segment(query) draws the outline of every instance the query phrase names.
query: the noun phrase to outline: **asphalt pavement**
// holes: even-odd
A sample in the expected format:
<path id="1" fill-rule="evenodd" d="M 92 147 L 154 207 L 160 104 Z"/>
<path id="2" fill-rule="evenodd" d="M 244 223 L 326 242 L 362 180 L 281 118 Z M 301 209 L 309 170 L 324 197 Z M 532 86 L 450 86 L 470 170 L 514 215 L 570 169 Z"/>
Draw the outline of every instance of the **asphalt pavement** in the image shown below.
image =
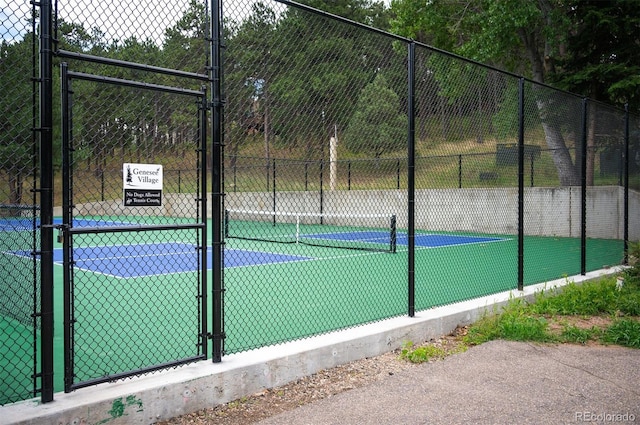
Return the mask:
<path id="1" fill-rule="evenodd" d="M 491 341 L 440 361 L 426 363 L 388 377 L 382 381 L 309 404 L 259 422 L 260 425 L 295 425 L 440 424 L 555 424 L 640 423 L 640 350 L 613 346 L 600 346 L 558 345 L 501 341 Z"/>

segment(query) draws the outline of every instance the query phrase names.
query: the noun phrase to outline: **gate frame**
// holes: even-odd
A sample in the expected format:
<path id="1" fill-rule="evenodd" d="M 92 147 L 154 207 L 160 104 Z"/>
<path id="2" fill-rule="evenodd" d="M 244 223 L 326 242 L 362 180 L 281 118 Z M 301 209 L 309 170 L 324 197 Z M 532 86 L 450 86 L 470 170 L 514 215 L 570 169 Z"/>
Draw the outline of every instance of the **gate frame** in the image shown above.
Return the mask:
<path id="1" fill-rule="evenodd" d="M 206 63 L 206 75 L 104 58 L 58 49 L 54 21 L 54 0 L 43 0 L 33 5 L 40 8 L 39 61 L 39 76 L 33 80 L 39 88 L 38 105 L 38 121 L 34 129 L 40 149 L 39 161 L 40 165 L 39 187 L 34 187 L 34 194 L 40 194 L 40 250 L 34 254 L 40 255 L 40 270 L 41 288 L 39 310 L 33 315 L 41 320 L 40 351 L 40 371 L 34 371 L 34 380 L 41 378 L 41 386 L 34 390 L 41 393 L 41 403 L 53 402 L 54 398 L 54 271 L 53 261 L 54 243 L 54 231 L 58 226 L 54 225 L 53 218 L 54 169 L 53 162 L 53 57 L 88 61 L 198 80 L 209 86 L 215 100 L 208 99 L 205 88 L 203 108 L 211 113 L 201 125 L 206 140 L 207 122 L 210 116 L 212 120 L 213 159 L 212 164 L 213 189 L 213 229 L 219 231 L 221 219 L 214 214 L 221 212 L 223 200 L 221 167 L 222 161 L 222 100 L 220 80 L 222 76 L 221 63 L 221 30 L 222 0 L 204 0 L 211 35 L 205 37 L 211 55 L 215 55 L 214 64 Z M 213 339 L 213 362 L 221 362 L 224 336 L 222 313 L 223 303 L 222 248 L 223 242 L 218 234 L 214 232 L 213 261 L 213 332 L 202 335 L 205 348 L 207 339 Z M 203 169 L 203 178 L 206 174 L 207 147 L 205 142 Z M 203 215 L 206 223 L 206 191 L 203 195 Z M 204 309 L 208 308 L 206 290 L 202 295 Z M 203 235 L 203 246 L 207 246 L 207 231 Z M 207 316 L 203 314 L 203 320 L 207 321 Z M 203 351 L 207 357 L 208 348 Z"/>
<path id="2" fill-rule="evenodd" d="M 59 235 L 63 237 L 64 291 L 64 391 L 68 392 L 85 387 L 168 368 L 206 359 L 208 350 L 207 286 L 207 253 L 206 158 L 207 89 L 203 85 L 200 91 L 176 87 L 172 87 L 70 71 L 67 62 L 62 62 L 61 68 L 63 182 L 63 223 L 58 227 Z M 141 225 L 133 227 L 125 226 L 72 228 L 74 203 L 71 197 L 72 189 L 69 183 L 73 179 L 70 161 L 71 151 L 72 100 L 69 96 L 72 92 L 71 81 L 80 80 L 103 84 L 142 89 L 152 91 L 189 96 L 197 99 L 198 111 L 198 151 L 200 167 L 198 171 L 201 181 L 198 189 L 200 197 L 195 199 L 196 203 L 200 203 L 201 214 L 197 223 L 189 224 Z M 74 335 L 73 326 L 74 320 L 73 281 L 73 234 L 84 234 L 119 233 L 166 230 L 174 229 L 195 229 L 201 231 L 199 255 L 200 259 L 198 308 L 200 320 L 198 335 L 198 355 L 132 370 L 124 371 L 75 383 L 74 350 Z M 133 66 L 145 66 L 140 64 L 129 64 Z M 95 62 L 100 58 L 93 58 Z"/>

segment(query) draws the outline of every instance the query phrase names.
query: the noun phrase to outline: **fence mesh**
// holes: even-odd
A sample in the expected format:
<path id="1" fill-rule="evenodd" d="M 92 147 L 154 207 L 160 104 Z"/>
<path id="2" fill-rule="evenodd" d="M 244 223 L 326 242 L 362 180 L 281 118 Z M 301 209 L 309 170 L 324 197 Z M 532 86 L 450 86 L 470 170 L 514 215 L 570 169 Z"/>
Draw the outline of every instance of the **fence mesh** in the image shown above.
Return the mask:
<path id="1" fill-rule="evenodd" d="M 398 249 L 406 251 L 400 235 L 406 227 L 406 197 L 382 192 L 406 187 L 406 87 L 405 56 L 396 52 L 393 37 L 353 30 L 350 25 L 299 9 L 284 7 L 276 2 L 233 2 L 226 5 L 225 102 L 225 209 L 263 212 L 257 216 L 272 222 L 273 230 L 288 222 L 290 231 L 280 239 L 301 242 L 278 247 L 272 243 L 228 237 L 225 242 L 225 263 L 235 263 L 244 252 L 282 252 L 299 258 L 291 263 L 278 262 L 264 268 L 225 268 L 225 352 L 230 353 L 300 338 L 404 313 L 406 294 L 406 257 L 388 253 L 375 253 L 367 251 L 390 251 L 390 220 L 398 221 Z M 250 318 L 243 313 L 248 308 L 254 311 Z M 295 220 L 303 222 L 298 232 Z"/>
<path id="2" fill-rule="evenodd" d="M 67 314 L 69 359 L 65 367 L 65 390 L 120 377 L 204 357 L 203 337 L 207 328 L 202 323 L 203 278 L 205 217 L 203 188 L 205 100 L 203 92 L 145 82 L 108 78 L 70 71 L 63 65 L 63 159 L 63 165 L 66 170 L 63 186 L 63 264 L 65 268 L 65 288 L 70 299 Z"/>
<path id="3" fill-rule="evenodd" d="M 415 308 L 422 309 L 515 288 L 519 280 L 519 237 L 524 251 L 523 284 L 532 284 L 582 272 L 583 244 L 587 271 L 620 263 L 623 253 L 620 233 L 621 182 L 606 176 L 621 170 L 619 165 L 602 166 L 598 154 L 610 151 L 601 133 L 607 126 L 623 131 L 621 110 L 614 121 L 595 115 L 590 116 L 588 148 L 583 147 L 583 99 L 422 46 L 416 46 L 414 59 L 415 193 Z M 407 154 L 409 42 L 355 24 L 277 2 L 238 2 L 228 3 L 225 10 L 225 140 L 225 204 L 228 209 L 262 211 L 266 214 L 347 214 L 380 213 L 397 215 L 397 257 L 380 257 L 385 270 L 395 270 L 393 277 L 384 275 L 388 292 L 406 295 L 409 161 Z M 225 269 L 226 352 L 236 352 L 279 341 L 281 337 L 249 333 L 250 324 L 234 326 L 245 306 L 241 300 L 258 298 L 262 285 L 240 285 L 240 281 L 273 281 L 272 287 L 295 295 L 299 283 L 315 280 L 314 260 L 320 255 L 298 247 L 305 260 L 281 277 L 279 268 L 244 277 L 257 271 Z M 361 313 L 353 323 L 332 311 L 314 308 L 326 300 L 337 310 L 348 309 L 353 297 L 329 299 L 329 293 L 321 294 L 322 301 L 312 299 L 299 311 L 270 303 L 268 315 L 284 315 L 298 325 L 289 335 L 293 338 L 378 319 L 378 314 Z M 349 285 L 358 293 L 369 291 L 369 264 L 352 261 L 344 265 L 333 259 L 330 275 L 334 286 Z M 584 200 L 581 190 L 583 148 L 587 153 L 588 190 Z M 314 309 L 323 319 L 321 327 L 307 330 L 304 323 L 317 321 Z M 237 241 L 226 239 L 227 259 L 233 257 Z M 383 295 L 378 303 L 381 309 L 394 298 Z M 520 129 L 524 136 L 523 158 L 520 162 Z M 524 111 L 522 129 L 519 123 L 521 97 Z M 393 301 L 399 315 L 407 305 Z M 518 215 L 522 195 L 522 221 Z M 523 192 L 518 192 L 522 172 Z M 253 244 L 250 249 L 267 249 Z M 583 223 L 586 239 L 581 240 Z M 360 20 L 356 13 L 348 19 Z"/>
<path id="4" fill-rule="evenodd" d="M 56 338 L 63 339 L 70 360 L 63 364 L 65 351 L 55 346 L 56 392 L 204 358 L 208 326 L 222 315 L 225 355 L 291 341 L 493 293 L 619 264 L 623 261 L 625 240 L 640 240 L 637 210 L 640 199 L 640 122 L 637 116 L 364 26 L 379 18 L 325 1 L 325 6 L 347 20 L 285 1 L 224 0 L 221 45 L 215 45 L 210 1 L 176 0 L 152 3 L 129 1 L 53 1 L 53 56 L 39 49 L 41 2 L 8 1 L 2 12 L 0 64 L 0 210 L 0 269 L 4 290 L 0 292 L 0 405 L 38 395 L 40 384 L 41 318 L 40 219 L 52 211 L 40 211 L 39 107 L 44 85 L 38 78 L 43 57 L 53 61 L 53 158 L 42 158 L 54 167 L 54 226 L 59 230 L 54 255 Z M 123 189 L 136 164 L 162 166 L 161 206 L 153 195 Z M 204 201 L 216 185 L 205 186 L 202 171 L 205 167 L 222 181 L 222 215 L 215 217 Z M 217 117 L 221 119 L 224 164 L 220 170 L 211 145 L 199 146 L 204 135 L 217 132 Z M 222 229 L 221 258 L 201 254 L 212 251 L 206 218 Z M 207 306 L 207 263 L 224 297 Z M 215 66 L 222 65 L 222 99 L 213 94 Z M 125 206 L 127 192 L 137 194 L 150 205 Z M 72 300 L 63 317 L 63 287 Z M 222 64 L 214 63 L 216 47 L 222 50 Z"/>
<path id="5" fill-rule="evenodd" d="M 39 348 L 35 343 L 41 323 L 36 314 L 39 310 L 40 271 L 35 254 L 40 248 L 39 234 L 36 230 L 39 216 L 38 199 L 33 190 L 38 169 L 36 139 L 32 129 L 36 127 L 37 107 L 36 103 L 37 87 L 34 80 L 37 70 L 35 43 L 36 14 L 28 3 L 10 0 L 3 5 L 0 32 L 0 129 L 0 228 L 0 279 L 2 283 L 0 293 L 0 405 L 35 396 L 39 383 L 37 377 Z"/>

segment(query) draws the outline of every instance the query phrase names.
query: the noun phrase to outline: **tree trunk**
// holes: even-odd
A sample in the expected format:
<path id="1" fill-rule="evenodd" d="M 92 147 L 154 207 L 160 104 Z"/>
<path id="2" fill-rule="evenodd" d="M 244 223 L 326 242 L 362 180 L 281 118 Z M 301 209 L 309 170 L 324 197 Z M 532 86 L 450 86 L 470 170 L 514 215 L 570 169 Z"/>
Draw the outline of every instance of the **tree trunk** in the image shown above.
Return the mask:
<path id="1" fill-rule="evenodd" d="M 552 150 L 551 152 L 558 174 L 561 186 L 571 186 L 580 185 L 580 180 L 579 175 L 574 167 L 570 153 L 565 143 L 559 128 L 555 125 L 543 121 L 542 123 L 543 129 L 545 133 L 545 137 L 548 148 Z"/>
<path id="2" fill-rule="evenodd" d="M 551 152 L 558 174 L 561 186 L 565 186 L 580 185 L 579 167 L 575 167 L 561 132 L 559 124 L 549 117 L 548 111 L 553 111 L 553 106 L 551 100 L 543 100 L 541 96 L 536 96 L 536 102 L 541 119 L 547 145 Z M 544 83 L 545 67 L 544 55 L 545 51 L 538 51 L 538 38 L 542 36 L 534 31 L 528 31 L 523 28 L 519 32 L 520 38 L 524 45 L 532 67 L 533 80 L 538 83 Z M 542 0 L 540 3 L 544 16 L 547 17 L 551 10 L 548 3 Z M 534 85 L 533 90 L 534 92 L 542 90 L 542 86 Z"/>
<path id="3" fill-rule="evenodd" d="M 21 172 L 9 172 L 9 203 L 11 204 L 18 205 L 22 203 L 23 191 L 23 178 Z"/>

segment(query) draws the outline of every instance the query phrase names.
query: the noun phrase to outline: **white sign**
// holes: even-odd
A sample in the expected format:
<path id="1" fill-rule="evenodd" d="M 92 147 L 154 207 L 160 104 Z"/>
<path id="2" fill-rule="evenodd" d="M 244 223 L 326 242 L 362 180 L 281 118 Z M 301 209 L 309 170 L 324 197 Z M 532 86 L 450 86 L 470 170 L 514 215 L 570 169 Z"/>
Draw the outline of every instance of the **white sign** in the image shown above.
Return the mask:
<path id="1" fill-rule="evenodd" d="M 162 165 L 154 164 L 123 163 L 123 200 L 124 206 L 162 206 L 163 175 L 163 170 Z"/>

